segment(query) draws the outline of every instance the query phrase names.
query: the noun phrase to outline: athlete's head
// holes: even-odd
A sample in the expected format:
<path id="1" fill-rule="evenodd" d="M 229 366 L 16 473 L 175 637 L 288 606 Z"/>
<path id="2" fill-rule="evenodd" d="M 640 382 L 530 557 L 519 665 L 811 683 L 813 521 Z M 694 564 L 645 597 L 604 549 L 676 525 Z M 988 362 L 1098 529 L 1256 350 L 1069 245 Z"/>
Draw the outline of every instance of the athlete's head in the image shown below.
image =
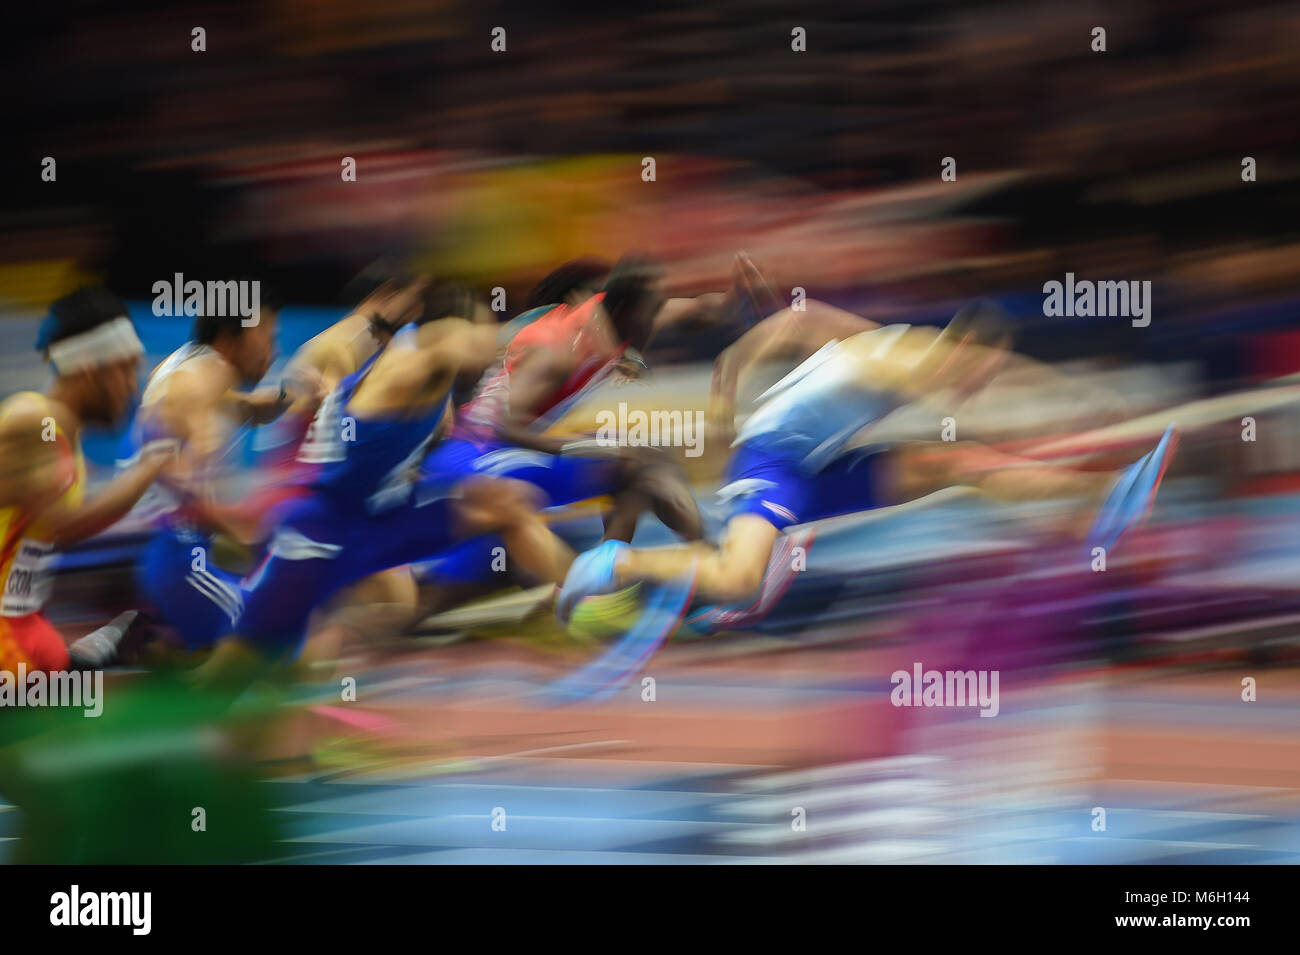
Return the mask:
<path id="1" fill-rule="evenodd" d="M 191 337 L 196 343 L 212 347 L 235 369 L 243 383 L 252 384 L 259 382 L 269 369 L 274 357 L 277 320 L 282 304 L 277 294 L 263 282 L 259 286 L 259 307 L 256 313 L 247 319 L 240 315 L 200 315 L 195 320 Z"/>
<path id="2" fill-rule="evenodd" d="M 345 302 L 354 307 L 354 312 L 363 314 L 369 319 L 372 332 L 381 345 L 386 344 L 401 327 L 420 318 L 423 307 L 422 298 L 428 282 L 426 278 L 388 259 L 371 264 L 345 287 L 343 294 Z"/>
<path id="3" fill-rule="evenodd" d="M 940 341 L 948 346 L 944 369 L 939 372 L 946 385 L 965 395 L 973 394 L 988 384 L 1001 369 L 1011 352 L 1014 342 L 1014 324 L 1005 311 L 994 302 L 982 300 L 965 306 L 956 313 L 940 335 Z"/>
<path id="4" fill-rule="evenodd" d="M 611 273 L 610 263 L 594 258 L 578 258 L 564 263 L 546 276 L 533 288 L 525 302 L 525 311 L 544 306 L 563 304 L 571 306 L 581 304 L 599 291 Z"/>
<path id="5" fill-rule="evenodd" d="M 495 320 L 493 314 L 476 290 L 459 283 L 448 281 L 433 281 L 426 286 L 422 299 L 422 312 L 416 322 L 422 324 L 444 318 L 461 318 L 469 321 L 491 323 Z"/>
<path id="6" fill-rule="evenodd" d="M 659 270 L 645 260 L 624 257 L 613 269 L 603 288 L 604 298 L 602 303 L 620 342 L 643 352 L 653 333 L 654 320 L 664 301 Z"/>
<path id="7" fill-rule="evenodd" d="M 51 364 L 65 395 L 82 419 L 108 425 L 119 423 L 129 409 L 138 389 L 138 367 L 143 348 L 123 303 L 104 288 L 86 286 L 54 301 L 41 326 L 36 347 Z"/>

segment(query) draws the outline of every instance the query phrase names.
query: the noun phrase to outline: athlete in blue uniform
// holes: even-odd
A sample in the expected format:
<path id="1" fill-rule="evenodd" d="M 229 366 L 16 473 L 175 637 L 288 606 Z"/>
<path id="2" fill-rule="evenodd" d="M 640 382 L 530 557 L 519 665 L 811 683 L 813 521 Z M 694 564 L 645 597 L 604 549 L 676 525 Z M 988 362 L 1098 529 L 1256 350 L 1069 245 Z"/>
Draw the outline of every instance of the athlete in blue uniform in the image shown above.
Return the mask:
<path id="1" fill-rule="evenodd" d="M 721 494 L 730 503 L 730 515 L 720 546 L 635 549 L 611 541 L 577 558 L 556 605 L 563 620 L 581 598 L 640 581 L 671 582 L 695 567 L 697 597 L 732 605 L 709 613 L 733 626 L 747 621 L 742 611 L 760 590 L 780 585 L 790 568 L 765 576 L 778 537 L 792 525 L 909 500 L 948 486 L 969 485 L 1001 500 L 1018 501 L 1071 496 L 1103 511 L 1097 530 L 1110 546 L 1137 518 L 1137 508 L 1126 503 L 1153 496 L 1175 444 L 1172 428 L 1151 453 L 1118 475 L 1056 467 L 1007 455 L 973 443 L 926 442 L 849 447 L 857 433 L 904 404 L 927 401 L 944 413 L 985 385 L 1005 364 L 1029 362 L 1006 350 L 1009 326 L 985 305 L 964 309 L 942 332 L 905 325 L 881 326 L 828 305 L 809 301 L 806 311 L 784 310 L 759 325 L 721 356 L 715 369 L 712 417 L 718 431 L 730 430 L 738 372 L 755 361 L 818 350 L 760 397 L 760 405 L 740 430 Z"/>
<path id="2" fill-rule="evenodd" d="M 245 536 L 238 513 L 217 501 L 217 479 L 233 470 L 227 458 L 243 426 L 270 422 L 288 406 L 290 397 L 278 388 L 245 393 L 237 387 L 258 382 L 269 368 L 273 352 L 278 303 L 263 289 L 257 323 L 245 328 L 242 317 L 201 316 L 195 320 L 193 339 L 165 359 L 153 372 L 145 388 L 140 407 L 124 439 L 118 466 L 130 466 L 145 446 L 159 440 L 176 439 L 185 445 L 174 474 L 156 483 L 132 511 L 135 518 L 151 521 L 157 528 L 137 565 L 137 583 L 146 598 L 191 649 L 205 648 L 230 629 L 243 607 L 239 577 L 217 566 L 213 559 L 214 534 L 225 533 L 241 541 Z"/>
<path id="3" fill-rule="evenodd" d="M 312 612 L 342 588 L 373 573 L 428 557 L 464 536 L 498 533 L 515 563 L 543 580 L 561 581 L 573 554 L 539 519 L 531 490 L 523 483 L 498 478 L 422 472 L 419 465 L 439 435 L 455 377 L 467 369 L 487 367 L 496 354 L 496 329 L 450 314 L 435 288 L 429 295 L 421 322 L 403 327 L 389 346 L 340 383 L 322 405 L 311 434 L 320 466 L 310 494 L 290 505 L 270 544 L 267 560 L 248 580 L 245 607 L 231 635 L 221 639 L 199 678 L 204 681 L 241 680 L 265 660 L 292 657 L 303 642 Z"/>
<path id="4" fill-rule="evenodd" d="M 776 295 L 758 267 L 742 252 L 734 260 L 731 290 L 692 298 L 663 298 L 655 270 L 636 260 L 620 261 L 596 292 L 602 263 L 585 259 L 567 263 L 545 278 L 530 298 L 530 304 L 556 300 L 514 331 L 501 361 L 483 381 L 475 398 L 457 413 L 457 426 L 428 459 L 430 469 L 503 476 L 528 482 L 541 490 L 545 504 L 555 507 L 608 495 L 614 502 L 605 524 L 605 539 L 631 541 L 641 514 L 649 510 L 684 540 L 699 540 L 702 530 L 698 510 L 679 467 L 652 448 L 605 447 L 586 436 L 563 437 L 542 433 L 614 376 L 635 374 L 636 355 L 664 328 L 707 315 L 718 321 L 768 308 Z M 421 567 L 420 579 L 451 594 L 424 587 L 425 607 L 441 609 L 479 584 L 500 581 L 493 555 L 499 553 L 499 540 L 469 540 Z"/>

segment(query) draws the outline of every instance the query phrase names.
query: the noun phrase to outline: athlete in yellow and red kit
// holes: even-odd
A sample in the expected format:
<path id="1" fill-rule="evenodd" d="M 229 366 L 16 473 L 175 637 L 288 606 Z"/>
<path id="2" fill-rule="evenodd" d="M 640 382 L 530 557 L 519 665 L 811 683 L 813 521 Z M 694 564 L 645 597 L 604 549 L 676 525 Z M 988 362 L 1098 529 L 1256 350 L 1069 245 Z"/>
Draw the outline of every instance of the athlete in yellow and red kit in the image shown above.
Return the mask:
<path id="1" fill-rule="evenodd" d="M 40 613 L 52 590 L 55 551 L 99 533 L 123 516 L 170 461 L 172 448 L 158 445 L 89 500 L 85 496 L 85 466 L 79 445 L 84 426 L 112 426 L 122 421 L 137 390 L 137 366 L 143 349 L 123 304 L 102 288 L 86 287 L 54 302 L 44 322 L 37 345 L 50 364 L 55 378 L 45 393 L 19 392 L 0 402 L 0 582 L 0 669 L 16 673 L 20 662 L 30 670 L 57 670 L 69 667 L 69 651 L 62 637 Z"/>

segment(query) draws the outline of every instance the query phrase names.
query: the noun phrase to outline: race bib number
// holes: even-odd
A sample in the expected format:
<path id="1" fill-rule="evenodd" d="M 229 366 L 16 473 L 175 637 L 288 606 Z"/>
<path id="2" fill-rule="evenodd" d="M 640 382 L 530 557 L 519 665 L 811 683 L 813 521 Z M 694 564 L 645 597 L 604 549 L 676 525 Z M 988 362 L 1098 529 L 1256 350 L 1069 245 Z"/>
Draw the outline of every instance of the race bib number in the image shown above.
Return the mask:
<path id="1" fill-rule="evenodd" d="M 46 543 L 25 538 L 20 542 L 5 583 L 3 598 L 0 602 L 0 616 L 21 616 L 39 611 L 46 603 L 52 589 L 53 581 L 52 565 L 55 559 L 54 548 Z"/>
<path id="2" fill-rule="evenodd" d="M 343 461 L 346 456 L 339 411 L 343 396 L 340 391 L 336 390 L 329 394 L 321 404 L 308 428 L 299 451 L 298 460 L 303 463 L 320 464 Z"/>

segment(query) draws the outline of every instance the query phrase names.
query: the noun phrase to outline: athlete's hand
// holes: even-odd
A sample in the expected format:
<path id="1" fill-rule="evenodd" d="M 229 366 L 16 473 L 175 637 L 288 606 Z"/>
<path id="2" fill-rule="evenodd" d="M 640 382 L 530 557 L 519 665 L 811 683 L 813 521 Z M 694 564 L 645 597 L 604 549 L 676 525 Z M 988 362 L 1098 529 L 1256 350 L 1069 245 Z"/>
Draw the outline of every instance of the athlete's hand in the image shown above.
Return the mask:
<path id="1" fill-rule="evenodd" d="M 182 442 L 175 438 L 164 438 L 151 441 L 142 446 L 139 453 L 139 466 L 154 469 L 155 475 L 167 475 L 175 470 L 179 461 Z"/>
<path id="2" fill-rule="evenodd" d="M 282 387 L 290 403 L 302 402 L 313 409 L 319 406 L 331 389 L 324 377 L 318 369 L 303 362 L 295 368 L 283 380 Z"/>
<path id="3" fill-rule="evenodd" d="M 734 259 L 732 273 L 732 293 L 739 302 L 747 302 L 753 310 L 755 320 L 760 320 L 781 310 L 786 305 L 777 293 L 776 288 L 761 269 L 757 266 L 746 252 L 738 251 Z"/>
<path id="4" fill-rule="evenodd" d="M 649 373 L 648 364 L 638 355 L 625 355 L 618 359 L 612 379 L 614 386 L 622 386 L 640 379 Z"/>

